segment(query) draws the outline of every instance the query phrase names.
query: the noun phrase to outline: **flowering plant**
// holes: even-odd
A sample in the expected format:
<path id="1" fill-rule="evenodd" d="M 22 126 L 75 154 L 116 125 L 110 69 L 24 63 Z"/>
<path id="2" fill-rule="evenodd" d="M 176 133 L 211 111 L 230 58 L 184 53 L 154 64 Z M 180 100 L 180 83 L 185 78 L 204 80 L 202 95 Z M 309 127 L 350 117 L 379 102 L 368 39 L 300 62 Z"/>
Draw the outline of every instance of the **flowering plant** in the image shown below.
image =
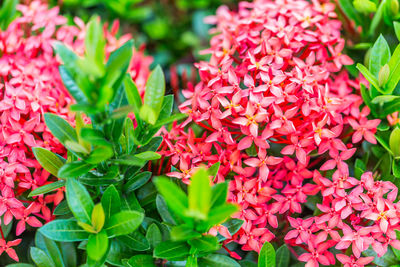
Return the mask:
<path id="1" fill-rule="evenodd" d="M 3 158 L 0 162 L 1 226 L 0 250 L 18 262 L 15 246 L 28 242 L 28 226 L 39 227 L 26 260 L 37 266 L 191 266 L 307 266 L 392 266 L 400 263 L 400 205 L 398 191 L 400 172 L 399 87 L 399 50 L 395 37 L 399 31 L 398 0 L 356 0 L 352 1 L 304 0 L 257 0 L 239 3 L 237 11 L 222 5 L 206 22 L 216 25 L 211 31 L 210 47 L 202 52 L 210 58 L 194 64 L 198 74 L 180 90 L 178 72 L 173 70 L 167 83 L 160 65 L 149 71 L 150 58 L 135 50 L 129 35 L 116 39 L 118 24 L 113 24 L 111 30 L 94 15 L 87 24 L 75 18 L 75 26 L 69 26 L 56 8 L 50 10 L 39 2 L 16 6 L 22 15 L 14 19 L 14 0 L 8 0 L 0 12 L 0 26 L 6 30 L 0 33 L 0 64 L 1 86 L 0 117 L 2 134 L 0 140 Z M 382 24 L 391 26 L 380 34 L 375 34 Z M 169 84 L 175 95 L 167 95 Z M 357 38 L 347 36 L 353 30 Z"/>

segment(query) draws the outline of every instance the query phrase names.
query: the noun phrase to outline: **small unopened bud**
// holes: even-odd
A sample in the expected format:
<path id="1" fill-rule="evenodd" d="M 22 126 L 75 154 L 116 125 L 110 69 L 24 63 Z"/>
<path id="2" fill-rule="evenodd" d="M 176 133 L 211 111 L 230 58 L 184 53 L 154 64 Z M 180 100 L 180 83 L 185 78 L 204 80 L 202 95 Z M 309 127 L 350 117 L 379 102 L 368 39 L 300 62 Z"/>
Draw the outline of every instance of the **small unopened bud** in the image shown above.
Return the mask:
<path id="1" fill-rule="evenodd" d="M 391 0 L 391 6 L 390 4 L 391 9 L 390 11 L 393 16 L 396 16 L 398 14 L 399 10 L 399 4 L 398 0 Z"/>
<path id="2" fill-rule="evenodd" d="M 373 2 L 369 0 L 354 0 L 353 3 L 354 6 L 357 11 L 367 14 L 371 13 L 376 11 L 376 4 Z"/>
<path id="3" fill-rule="evenodd" d="M 378 85 L 381 86 L 386 84 L 389 78 L 390 73 L 390 69 L 388 64 L 385 64 L 380 70 L 378 76 Z"/>

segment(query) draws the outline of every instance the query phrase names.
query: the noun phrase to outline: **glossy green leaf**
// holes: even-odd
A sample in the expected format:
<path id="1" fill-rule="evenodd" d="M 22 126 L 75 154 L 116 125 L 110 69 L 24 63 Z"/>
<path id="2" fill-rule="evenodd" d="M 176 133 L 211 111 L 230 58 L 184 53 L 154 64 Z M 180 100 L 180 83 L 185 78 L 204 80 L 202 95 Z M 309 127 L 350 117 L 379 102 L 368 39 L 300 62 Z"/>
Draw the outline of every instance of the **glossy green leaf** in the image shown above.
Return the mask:
<path id="1" fill-rule="evenodd" d="M 89 128 L 82 128 L 81 131 L 81 137 L 86 141 L 92 144 L 92 145 L 105 146 L 111 146 L 111 143 L 106 140 L 103 133 L 100 131 L 95 129 Z"/>
<path id="2" fill-rule="evenodd" d="M 164 222 L 174 225 L 176 225 L 176 222 L 169 210 L 166 203 L 164 199 L 161 195 L 157 195 L 156 200 L 156 204 L 157 210 L 161 217 Z"/>
<path id="3" fill-rule="evenodd" d="M 216 225 L 221 223 L 227 220 L 232 215 L 239 210 L 237 206 L 237 205 L 232 204 L 228 203 L 228 204 L 221 205 L 210 210 L 209 216 L 207 222 L 209 226 Z"/>
<path id="4" fill-rule="evenodd" d="M 210 252 L 218 250 L 221 246 L 218 241 L 217 237 L 210 235 L 205 235 L 199 238 L 188 240 L 188 242 L 191 246 L 191 247 L 196 249 L 197 251 L 202 253 L 205 252 Z"/>
<path id="5" fill-rule="evenodd" d="M 161 194 L 163 197 L 169 208 L 177 214 L 179 214 L 183 215 L 184 213 L 188 208 L 188 198 L 184 192 L 175 184 L 168 179 L 163 177 L 159 177 L 159 178 L 153 180 L 154 183 L 157 189 Z"/>
<path id="6" fill-rule="evenodd" d="M 31 197 L 40 195 L 45 194 L 54 190 L 62 187 L 65 185 L 65 181 L 61 180 L 59 181 L 53 182 L 37 188 L 29 193 L 28 197 Z"/>
<path id="7" fill-rule="evenodd" d="M 145 145 L 140 147 L 137 149 L 137 153 L 139 153 L 147 151 L 152 151 L 154 152 L 158 150 L 160 146 L 163 139 L 161 136 L 156 136 L 151 138 L 150 142 Z"/>
<path id="8" fill-rule="evenodd" d="M 400 178 L 400 159 L 393 159 L 392 168 L 393 175 L 397 178 Z"/>
<path id="9" fill-rule="evenodd" d="M 95 165 L 87 163 L 83 161 L 74 161 L 76 162 L 71 162 L 64 165 L 59 169 L 58 173 L 58 177 L 63 178 L 76 178 L 87 173 L 92 169 L 93 169 Z"/>
<path id="10" fill-rule="evenodd" d="M 396 256 L 399 261 L 400 259 L 400 250 L 396 249 L 393 247 L 392 248 L 393 252 L 395 256 Z M 400 232 L 399 230 L 395 230 L 397 238 L 397 240 L 400 240 Z"/>
<path id="11" fill-rule="evenodd" d="M 383 93 L 383 92 L 379 87 L 377 78 L 364 66 L 362 64 L 358 63 L 356 67 L 363 75 L 379 92 Z"/>
<path id="12" fill-rule="evenodd" d="M 126 265 L 129 267 L 156 267 L 153 257 L 150 255 L 136 255 L 132 257 L 126 262 Z"/>
<path id="13" fill-rule="evenodd" d="M 120 196 L 117 190 L 114 185 L 110 185 L 104 192 L 101 199 L 101 203 L 103 207 L 105 214 L 105 216 L 107 220 L 113 215 L 119 212 L 121 208 L 121 201 Z"/>
<path id="14" fill-rule="evenodd" d="M 142 209 L 140 204 L 134 192 L 132 192 L 125 195 L 121 198 L 121 205 L 122 209 L 128 210 L 132 210 L 142 212 L 144 212 L 144 210 Z"/>
<path id="15" fill-rule="evenodd" d="M 105 56 L 105 43 L 103 31 L 102 26 L 100 22 L 100 18 L 96 16 L 93 16 L 88 23 L 86 27 L 85 46 L 85 51 L 88 58 L 94 63 L 91 67 L 95 69 L 99 72 L 98 76 L 102 75 L 103 69 L 102 69 Z"/>
<path id="16" fill-rule="evenodd" d="M 75 63 L 78 58 L 78 56 L 72 50 L 65 46 L 62 42 L 58 41 L 56 41 L 52 43 L 52 45 L 56 53 L 61 59 L 65 68 L 71 71 L 75 70 L 76 66 Z"/>
<path id="17" fill-rule="evenodd" d="M 198 259 L 198 265 L 202 267 L 217 267 L 215 266 L 222 267 L 240 267 L 240 264 L 238 263 L 233 259 L 225 255 L 217 254 L 209 254 L 209 255 L 202 257 Z"/>
<path id="18" fill-rule="evenodd" d="M 216 184 L 212 187 L 211 203 L 210 207 L 215 207 L 223 204 L 226 202 L 228 190 L 228 185 L 225 181 L 224 183 L 220 183 Z"/>
<path id="19" fill-rule="evenodd" d="M 232 218 L 231 218 L 222 224 L 222 225 L 226 227 L 232 236 L 238 232 L 242 226 L 244 222 L 243 220 Z M 227 238 L 219 234 L 217 236 L 219 241 L 223 241 L 227 239 Z"/>
<path id="20" fill-rule="evenodd" d="M 14 20 L 17 15 L 16 12 L 17 12 L 16 7 L 18 3 L 18 0 L 6 0 L 2 3 L 0 11 L 0 28 L 5 31 L 10 23 Z"/>
<path id="21" fill-rule="evenodd" d="M 72 220 L 59 219 L 50 222 L 41 227 L 39 230 L 42 234 L 51 239 L 56 241 L 67 242 L 72 242 L 85 240 L 88 238 L 89 234 L 78 225 L 76 221 Z"/>
<path id="22" fill-rule="evenodd" d="M 140 119 L 139 115 L 140 109 L 142 105 L 142 98 L 141 98 L 138 90 L 136 85 L 129 74 L 126 74 L 125 78 L 124 79 L 124 87 L 128 102 L 129 102 L 130 106 L 132 106 L 135 116 L 136 119 Z"/>
<path id="23" fill-rule="evenodd" d="M 275 251 L 273 247 L 269 242 L 265 242 L 260 251 L 258 259 L 258 267 L 275 267 L 276 265 L 276 256 Z"/>
<path id="24" fill-rule="evenodd" d="M 77 255 L 75 245 L 74 243 L 70 243 L 61 242 L 59 245 L 62 252 L 64 264 L 67 267 L 73 267 L 77 266 Z"/>
<path id="25" fill-rule="evenodd" d="M 132 192 L 133 191 L 139 188 L 149 181 L 149 180 L 151 177 L 152 174 L 153 173 L 145 171 L 147 172 L 142 172 L 138 174 L 132 178 L 125 184 L 123 188 L 126 193 Z"/>
<path id="26" fill-rule="evenodd" d="M 277 249 L 276 254 L 276 266 L 283 267 L 289 267 L 290 259 L 290 252 L 287 246 L 285 244 L 283 245 Z"/>
<path id="27" fill-rule="evenodd" d="M 162 240 L 162 235 L 160 230 L 156 224 L 154 223 L 148 227 L 146 234 L 146 238 L 149 242 L 152 248 L 156 247 Z"/>
<path id="28" fill-rule="evenodd" d="M 179 121 L 183 119 L 188 117 L 188 115 L 184 113 L 177 113 L 179 114 L 175 114 L 167 118 L 160 120 L 159 120 L 155 123 L 153 127 L 156 128 L 163 127 L 161 126 L 169 124 L 175 121 Z"/>
<path id="29" fill-rule="evenodd" d="M 192 227 L 185 225 L 180 225 L 172 228 L 170 232 L 171 240 L 174 241 L 185 241 L 190 239 L 202 237 L 200 233 L 193 230 Z"/>
<path id="30" fill-rule="evenodd" d="M 91 225 L 91 216 L 94 206 L 94 204 L 88 192 L 84 186 L 74 179 L 68 179 L 66 186 L 66 196 L 68 203 L 69 207 L 76 218 L 80 221 Z"/>
<path id="31" fill-rule="evenodd" d="M 379 135 L 376 134 L 375 137 L 378 142 L 379 143 L 390 153 L 392 154 L 392 152 L 390 148 L 390 146 L 387 140 Z"/>
<path id="32" fill-rule="evenodd" d="M 152 72 L 149 77 L 146 84 L 146 90 L 144 98 L 144 104 L 141 109 L 146 106 L 150 108 L 154 113 L 153 117 L 147 117 L 152 119 L 148 122 L 154 125 L 158 118 L 163 102 L 165 91 L 165 80 L 164 75 L 160 66 L 157 66 Z M 142 115 L 142 110 L 139 114 Z"/>
<path id="33" fill-rule="evenodd" d="M 382 105 L 388 102 L 392 102 L 391 101 L 400 99 L 400 96 L 390 95 L 380 95 L 372 99 L 371 103 L 375 104 L 379 104 Z"/>
<path id="34" fill-rule="evenodd" d="M 163 242 L 162 242 L 154 249 L 153 254 L 154 257 L 159 258 L 170 260 L 172 260 L 188 256 L 189 254 L 190 249 L 188 245 L 184 242 L 165 241 Z"/>
<path id="35" fill-rule="evenodd" d="M 400 41 L 400 22 L 395 21 L 393 22 L 395 33 L 395 34 L 398 40 Z"/>
<path id="36" fill-rule="evenodd" d="M 54 114 L 49 113 L 45 113 L 44 116 L 46 125 L 50 130 L 53 135 L 64 145 L 67 140 L 77 142 L 77 135 L 74 128 L 72 128 L 70 124 L 67 121 L 60 117 Z"/>
<path id="37" fill-rule="evenodd" d="M 394 128 L 390 135 L 389 141 L 389 145 L 390 149 L 391 150 L 394 157 L 400 157 L 400 128 L 396 127 L 397 128 Z"/>
<path id="38" fill-rule="evenodd" d="M 396 87 L 400 79 L 400 45 L 398 45 L 395 50 L 388 64 L 389 64 L 390 72 L 389 79 L 386 86 L 386 90 L 388 93 L 392 93 Z"/>
<path id="39" fill-rule="evenodd" d="M 142 153 L 135 154 L 135 157 L 139 158 L 139 159 L 148 161 L 151 160 L 156 160 L 161 158 L 161 155 L 155 152 L 150 151 L 146 151 L 144 152 L 140 152 Z"/>
<path id="40" fill-rule="evenodd" d="M 33 146 L 32 151 L 34 153 L 35 157 L 43 168 L 47 171 L 57 177 L 58 171 L 64 164 L 65 160 L 60 159 L 62 158 L 58 156 L 52 152 L 46 149 L 39 147 L 34 147 Z"/>
<path id="41" fill-rule="evenodd" d="M 109 159 L 114 155 L 114 153 L 111 147 L 105 146 L 101 147 L 96 147 L 90 154 L 86 159 L 85 157 L 85 162 L 89 163 L 90 164 L 97 164 Z"/>
<path id="42" fill-rule="evenodd" d="M 211 206 L 211 188 L 209 176 L 206 170 L 201 168 L 195 172 L 191 178 L 191 182 L 188 187 L 188 191 L 189 209 L 187 213 L 188 216 L 193 217 L 200 219 L 206 219 Z"/>
<path id="43" fill-rule="evenodd" d="M 118 236 L 117 239 L 130 249 L 134 250 L 135 251 L 145 251 L 150 249 L 150 244 L 146 237 L 138 231 L 135 231 L 131 233 L 126 235 Z"/>
<path id="44" fill-rule="evenodd" d="M 141 167 L 145 165 L 146 161 L 138 158 L 134 156 L 130 155 L 125 155 L 111 161 L 117 164 L 126 165 L 137 166 Z"/>
<path id="45" fill-rule="evenodd" d="M 137 229 L 143 220 L 144 216 L 143 213 L 142 213 L 135 211 L 131 211 L 133 210 L 127 211 L 126 210 L 115 214 L 111 216 L 107 224 L 106 230 L 109 237 L 129 234 L 130 233 Z"/>
<path id="46" fill-rule="evenodd" d="M 209 169 L 208 167 L 208 172 L 210 176 L 215 177 L 217 174 L 219 170 L 221 164 L 220 162 L 216 162 L 218 163 L 214 163 Z"/>
<path id="47" fill-rule="evenodd" d="M 126 153 L 129 154 L 130 154 L 135 146 L 134 139 L 134 128 L 132 120 L 130 118 L 126 118 L 125 120 L 124 127 L 124 134 L 126 141 Z"/>
<path id="48" fill-rule="evenodd" d="M 105 215 L 104 210 L 101 204 L 101 203 L 94 205 L 94 207 L 92 213 L 91 220 L 93 228 L 98 232 L 101 231 L 104 225 L 105 221 Z"/>
<path id="49" fill-rule="evenodd" d="M 352 1 L 346 0 L 338 0 L 340 7 L 349 19 L 354 20 L 357 25 L 361 25 L 362 21 L 362 19 L 352 4 Z"/>
<path id="50" fill-rule="evenodd" d="M 68 206 L 68 204 L 66 200 L 63 200 L 62 202 L 57 205 L 53 212 L 53 214 L 57 216 L 58 215 L 65 215 L 71 212 Z"/>
<path id="51" fill-rule="evenodd" d="M 38 248 L 34 247 L 31 247 L 30 250 L 30 254 L 32 259 L 35 263 L 37 265 L 41 267 L 56 267 L 54 263 L 50 257 L 42 250 Z"/>
<path id="52" fill-rule="evenodd" d="M 361 12 L 366 14 L 371 13 L 376 11 L 376 7 L 377 8 L 375 3 L 369 0 L 354 0 L 353 3 L 354 6 L 357 11 Z"/>
<path id="53" fill-rule="evenodd" d="M 107 251 L 108 249 L 109 241 L 107 235 L 104 231 L 102 231 L 97 234 L 90 235 L 88 241 L 86 248 L 89 257 L 95 261 L 99 261 L 104 255 Z"/>
<path id="54" fill-rule="evenodd" d="M 369 63 L 369 71 L 377 78 L 379 72 L 384 65 L 389 62 L 391 55 L 390 48 L 385 39 L 382 35 L 380 35 L 374 44 L 371 51 Z"/>
<path id="55" fill-rule="evenodd" d="M 64 85 L 73 98 L 80 104 L 88 103 L 88 97 L 85 95 L 85 91 L 81 89 L 77 83 L 73 80 L 72 76 L 68 70 L 64 66 L 60 66 L 59 68 L 59 72 L 62 79 Z"/>
<path id="56" fill-rule="evenodd" d="M 60 249 L 58 245 L 55 241 L 45 237 L 40 231 L 38 231 L 35 236 L 35 246 L 45 252 L 49 257 L 51 259 L 55 266 L 60 266 L 64 267 L 65 266 L 62 258 L 62 254 Z"/>

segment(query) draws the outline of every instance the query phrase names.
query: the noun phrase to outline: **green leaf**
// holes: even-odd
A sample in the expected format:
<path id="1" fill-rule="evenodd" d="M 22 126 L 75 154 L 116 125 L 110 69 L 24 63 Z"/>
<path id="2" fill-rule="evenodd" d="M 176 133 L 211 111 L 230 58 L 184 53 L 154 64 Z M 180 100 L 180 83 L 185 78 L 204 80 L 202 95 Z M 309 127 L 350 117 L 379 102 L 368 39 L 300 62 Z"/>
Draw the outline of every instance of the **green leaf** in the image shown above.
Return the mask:
<path id="1" fill-rule="evenodd" d="M 174 225 L 176 225 L 176 221 L 175 220 L 168 209 L 168 208 L 164 199 L 161 195 L 157 195 L 156 200 L 156 204 L 157 210 L 161 217 L 164 222 Z"/>
<path id="2" fill-rule="evenodd" d="M 363 20 L 353 6 L 351 1 L 347 0 L 339 0 L 339 3 L 340 7 L 349 19 L 354 20 L 357 25 L 361 25 Z"/>
<path id="3" fill-rule="evenodd" d="M 209 216 L 207 222 L 209 226 L 211 226 L 219 224 L 223 222 L 228 219 L 232 215 L 239 210 L 237 206 L 233 204 L 228 203 L 228 204 L 221 205 L 212 209 L 209 214 Z"/>
<path id="4" fill-rule="evenodd" d="M 160 230 L 156 224 L 154 223 L 148 227 L 146 234 L 146 238 L 149 242 L 152 248 L 156 247 L 162 240 L 162 235 Z"/>
<path id="5" fill-rule="evenodd" d="M 85 158 L 85 162 L 89 163 L 90 164 L 97 164 L 109 159 L 110 158 L 114 155 L 114 153 L 111 147 L 105 146 L 101 147 L 97 147 L 90 153 L 89 157 Z"/>
<path id="6" fill-rule="evenodd" d="M 210 180 L 208 174 L 206 170 L 201 168 L 195 172 L 191 178 L 191 182 L 188 188 L 189 211 L 186 213 L 188 216 L 200 219 L 206 219 L 211 206 L 211 191 Z"/>
<path id="7" fill-rule="evenodd" d="M 389 141 L 389 145 L 390 149 L 391 150 L 394 157 L 400 157 L 400 128 L 396 127 L 397 128 L 394 128 L 390 135 Z"/>
<path id="8" fill-rule="evenodd" d="M 65 46 L 62 42 L 58 41 L 56 41 L 52 43 L 53 48 L 58 56 L 60 57 L 63 62 L 64 67 L 62 68 L 65 70 L 71 71 L 76 71 L 76 61 L 78 57 L 72 50 Z"/>
<path id="9" fill-rule="evenodd" d="M 66 267 L 73 267 L 77 266 L 77 255 L 75 245 L 74 243 L 67 243 L 63 242 L 59 244 L 62 252 L 63 258 L 64 263 Z"/>
<path id="10" fill-rule="evenodd" d="M 130 249 L 134 250 L 135 251 L 145 251 L 149 249 L 150 249 L 150 244 L 144 235 L 142 234 L 138 231 L 135 231 L 127 235 L 118 236 L 117 239 Z"/>
<path id="11" fill-rule="evenodd" d="M 172 228 L 170 232 L 171 240 L 174 241 L 185 241 L 190 239 L 197 238 L 201 237 L 201 234 L 193 230 L 192 227 L 185 225 L 180 225 Z"/>
<path id="12" fill-rule="evenodd" d="M 218 162 L 214 164 L 209 168 L 208 167 L 208 172 L 210 176 L 215 177 L 217 174 L 219 170 L 221 164 L 222 163 Z"/>
<path id="13" fill-rule="evenodd" d="M 218 250 L 221 246 L 218 241 L 217 237 L 210 235 L 206 235 L 199 238 L 188 240 L 188 242 L 191 246 L 193 248 L 197 249 L 197 251 L 202 253 L 205 252 L 210 252 Z"/>
<path id="14" fill-rule="evenodd" d="M 53 212 L 53 214 L 57 216 L 58 215 L 65 215 L 69 213 L 70 213 L 70 208 L 69 210 L 68 204 L 66 200 L 64 200 L 59 204 L 57 205 Z"/>
<path id="15" fill-rule="evenodd" d="M 69 141 L 78 142 L 77 135 L 74 128 L 71 127 L 71 126 L 67 121 L 60 117 L 54 114 L 49 113 L 45 113 L 44 116 L 46 125 L 54 136 L 63 144 L 67 141 Z"/>
<path id="16" fill-rule="evenodd" d="M 134 139 L 134 128 L 133 123 L 131 119 L 127 117 L 125 120 L 124 127 L 124 133 L 126 141 L 126 154 L 130 154 L 135 146 Z"/>
<path id="17" fill-rule="evenodd" d="M 185 267 L 198 267 L 198 257 L 194 255 L 190 255 L 188 258 L 187 256 L 186 263 Z"/>
<path id="18" fill-rule="evenodd" d="M 83 175 L 87 173 L 92 169 L 93 169 L 95 165 L 87 163 L 83 161 L 74 161 L 76 162 L 71 162 L 64 165 L 59 169 L 58 173 L 58 177 L 63 178 L 76 178 Z"/>
<path id="19" fill-rule="evenodd" d="M 51 259 L 55 266 L 62 266 L 64 267 L 64 264 L 62 260 L 62 255 L 59 247 L 56 242 L 50 239 L 45 237 L 40 231 L 38 231 L 35 236 L 35 243 L 36 247 L 44 251 L 49 257 Z"/>
<path id="20" fill-rule="evenodd" d="M 360 179 L 362 174 L 366 171 L 366 167 L 365 163 L 361 160 L 360 159 L 356 159 L 355 164 L 354 173 L 355 171 L 355 177 L 358 179 Z"/>
<path id="21" fill-rule="evenodd" d="M 92 212 L 92 218 L 91 223 L 95 231 L 100 232 L 102 229 L 104 225 L 105 221 L 105 215 L 104 210 L 101 204 L 102 203 L 99 203 L 95 205 Z"/>
<path id="22" fill-rule="evenodd" d="M 241 265 L 231 258 L 227 256 L 219 254 L 209 254 L 209 255 L 202 257 L 198 259 L 198 265 L 202 267 L 217 267 L 215 266 L 222 267 L 241 267 L 239 266 Z"/>
<path id="23" fill-rule="evenodd" d="M 129 234 L 138 228 L 143 220 L 144 216 L 143 213 L 142 213 L 135 211 L 126 211 L 126 210 L 115 214 L 111 216 L 108 222 L 107 221 L 107 225 L 106 229 L 109 237 Z"/>
<path id="24" fill-rule="evenodd" d="M 135 154 L 135 157 L 139 158 L 139 159 L 148 161 L 151 160 L 156 160 L 161 158 L 161 155 L 155 152 L 150 151 L 146 151 L 144 152 L 140 152 L 142 153 Z"/>
<path id="25" fill-rule="evenodd" d="M 150 142 L 145 145 L 140 147 L 137 149 L 137 153 L 139 153 L 147 151 L 152 151 L 154 152 L 158 150 L 160 146 L 163 139 L 161 136 L 154 136 L 150 141 Z"/>
<path id="26" fill-rule="evenodd" d="M 136 85 L 129 74 L 126 74 L 124 80 L 124 87 L 128 102 L 129 102 L 130 106 L 132 106 L 135 116 L 136 120 L 140 119 L 139 113 L 142 105 L 142 100 Z"/>
<path id="27" fill-rule="evenodd" d="M 380 92 L 383 93 L 383 92 L 379 87 L 377 78 L 364 66 L 362 64 L 358 63 L 356 67 L 371 84 L 373 86 Z"/>
<path id="28" fill-rule="evenodd" d="M 163 126 L 164 125 L 169 124 L 175 121 L 179 121 L 185 118 L 187 118 L 188 115 L 184 113 L 177 113 L 179 114 L 175 114 L 167 118 L 160 120 L 159 120 L 155 123 L 153 127 L 155 128 L 159 128 Z"/>
<path id="29" fill-rule="evenodd" d="M 35 267 L 34 265 L 25 263 L 13 263 L 15 264 L 9 264 L 5 266 L 7 267 Z"/>
<path id="30" fill-rule="evenodd" d="M 121 201 L 122 209 L 131 210 L 142 212 L 144 212 L 144 211 L 141 207 L 139 202 L 134 192 L 132 192 L 122 197 Z"/>
<path id="31" fill-rule="evenodd" d="M 166 241 L 162 242 L 154 249 L 153 254 L 154 257 L 159 258 L 170 260 L 178 259 L 184 257 L 188 256 L 189 254 L 190 249 L 188 245 L 184 242 Z"/>
<path id="32" fill-rule="evenodd" d="M 163 197 L 169 208 L 177 214 L 185 215 L 184 214 L 184 213 L 188 208 L 188 199 L 185 193 L 175 184 L 168 179 L 163 177 L 159 177 L 159 178 L 152 180 L 155 185 L 157 189 L 161 194 Z"/>
<path id="33" fill-rule="evenodd" d="M 92 145 L 105 146 L 111 146 L 111 143 L 106 140 L 103 133 L 99 130 L 88 128 L 82 128 L 81 131 L 81 137 L 86 141 L 92 144 Z"/>
<path id="34" fill-rule="evenodd" d="M 78 221 L 78 225 L 87 232 L 94 234 L 97 234 L 97 232 L 93 227 L 92 225 Z"/>
<path id="35" fill-rule="evenodd" d="M 145 165 L 146 161 L 138 158 L 134 156 L 130 155 L 124 155 L 116 159 L 114 159 L 111 161 L 117 164 L 126 165 L 137 166 L 141 167 Z"/>
<path id="36" fill-rule="evenodd" d="M 6 0 L 2 3 L 0 11 L 0 28 L 5 31 L 9 25 L 16 17 L 17 16 L 16 11 L 16 7 L 18 3 L 18 0 Z"/>
<path id="37" fill-rule="evenodd" d="M 276 250 L 276 266 L 283 267 L 289 267 L 290 259 L 290 252 L 286 245 L 285 244 Z"/>
<path id="38" fill-rule="evenodd" d="M 153 108 L 146 104 L 145 104 L 140 108 L 139 117 L 140 119 L 152 125 L 154 125 L 157 121 L 157 113 Z"/>
<path id="39" fill-rule="evenodd" d="M 68 179 L 66 187 L 66 196 L 68 203 L 70 209 L 74 215 L 78 220 L 88 224 L 92 223 L 91 222 L 91 216 L 94 206 L 94 204 L 88 192 L 84 186 L 74 179 Z"/>
<path id="40" fill-rule="evenodd" d="M 164 75 L 160 66 L 157 66 L 152 72 L 149 77 L 146 84 L 146 89 L 144 99 L 144 106 L 148 106 L 154 113 L 154 120 L 149 122 L 153 125 L 157 121 L 160 111 L 162 107 L 165 90 L 165 80 Z"/>
<path id="41" fill-rule="evenodd" d="M 386 90 L 388 93 L 392 93 L 395 89 L 400 79 L 400 45 L 398 45 L 395 50 L 388 64 L 389 64 L 390 73 L 388 81 L 386 85 Z"/>
<path id="42" fill-rule="evenodd" d="M 60 159 L 62 158 L 58 156 L 52 152 L 46 149 L 39 147 L 34 147 L 33 146 L 32 151 L 34 153 L 35 157 L 43 168 L 47 171 L 57 177 L 58 171 L 64 164 L 65 160 Z"/>
<path id="43" fill-rule="evenodd" d="M 88 241 L 86 248 L 89 257 L 94 260 L 97 261 L 101 260 L 101 259 L 105 254 L 108 250 L 109 242 L 107 235 L 104 231 L 99 232 L 101 233 L 90 235 Z"/>
<path id="44" fill-rule="evenodd" d="M 393 175 L 397 178 L 400 178 L 400 159 L 393 159 L 392 168 Z"/>
<path id="45" fill-rule="evenodd" d="M 149 180 L 151 177 L 152 173 L 147 171 L 146 172 L 142 172 L 138 174 L 132 178 L 124 185 L 123 190 L 127 193 L 131 192 L 139 188 L 149 181 Z"/>
<path id="46" fill-rule="evenodd" d="M 228 188 L 228 183 L 224 182 L 225 183 L 220 183 L 216 184 L 212 187 L 211 204 L 210 206 L 212 207 L 216 207 L 225 203 L 227 198 Z"/>
<path id="47" fill-rule="evenodd" d="M 89 234 L 78 225 L 76 221 L 63 219 L 59 219 L 50 222 L 41 227 L 39 230 L 42 234 L 51 239 L 56 241 L 67 242 L 72 242 L 85 240 L 88 238 Z"/>
<path id="48" fill-rule="evenodd" d="M 398 40 L 400 41 L 400 22 L 395 21 L 393 22 L 394 26 L 395 34 Z"/>
<path id="49" fill-rule="evenodd" d="M 114 185 L 110 185 L 104 192 L 102 197 L 101 199 L 101 203 L 104 209 L 105 213 L 106 220 L 112 216 L 113 215 L 119 212 L 121 207 L 121 201 L 120 196 L 117 190 Z"/>
<path id="50" fill-rule="evenodd" d="M 153 257 L 150 255 L 136 255 L 132 257 L 126 262 L 126 264 L 127 266 L 132 267 L 139 267 L 137 266 L 144 267 L 156 267 Z"/>
<path id="51" fill-rule="evenodd" d="M 133 40 L 129 40 L 116 50 L 112 52 L 107 63 L 106 68 L 106 72 L 105 83 L 114 88 L 120 88 L 125 76 L 129 66 L 132 57 L 133 45 Z"/>
<path id="52" fill-rule="evenodd" d="M 62 187 L 65 185 L 65 181 L 61 180 L 59 181 L 53 182 L 37 188 L 29 193 L 28 197 L 31 197 L 41 195 L 50 192 L 54 190 Z"/>
<path id="53" fill-rule="evenodd" d="M 396 100 L 400 98 L 400 96 L 390 95 L 380 95 L 372 99 L 371 103 L 376 104 L 378 104 L 383 105 L 383 104 L 391 101 Z"/>
<path id="54" fill-rule="evenodd" d="M 382 35 L 380 35 L 377 40 L 374 44 L 371 51 L 369 63 L 369 70 L 377 79 L 379 72 L 384 65 L 389 62 L 391 55 L 390 48 L 385 39 Z"/>
<path id="55" fill-rule="evenodd" d="M 122 133 L 125 120 L 124 118 L 121 118 L 117 119 L 112 119 L 110 122 L 105 125 L 104 130 L 106 135 L 108 139 L 112 139 L 115 143 L 119 142 L 119 139 Z M 111 111 L 115 110 L 128 104 L 126 97 L 125 92 L 122 86 L 117 90 L 117 91 L 116 95 L 113 101 L 111 102 L 109 106 Z"/>
<path id="56" fill-rule="evenodd" d="M 367 0 L 354 0 L 353 3 L 354 6 L 357 11 L 361 12 L 366 14 L 371 13 L 376 11 L 376 5 L 374 2 Z"/>
<path id="57" fill-rule="evenodd" d="M 275 267 L 276 265 L 276 258 L 275 251 L 273 247 L 269 242 L 265 242 L 261 249 L 258 259 L 258 267 Z"/>
<path id="58" fill-rule="evenodd" d="M 75 99 L 77 103 L 82 104 L 89 103 L 88 98 L 85 94 L 86 92 L 80 88 L 78 84 L 74 81 L 72 76 L 68 70 L 63 66 L 59 66 L 59 72 L 64 85 L 73 98 Z"/>
<path id="59" fill-rule="evenodd" d="M 93 63 L 92 68 L 96 69 L 96 72 L 98 72 L 101 77 L 103 69 L 102 69 L 105 56 L 105 43 L 102 26 L 100 22 L 100 18 L 97 16 L 93 16 L 88 23 L 86 27 L 85 46 L 85 51 L 88 58 Z"/>
<path id="60" fill-rule="evenodd" d="M 390 148 L 390 146 L 386 140 L 382 137 L 381 136 L 376 134 L 375 137 L 380 144 L 389 152 L 392 154 L 392 152 Z"/>
<path id="61" fill-rule="evenodd" d="M 55 267 L 55 265 L 53 261 L 51 259 L 44 251 L 40 249 L 35 247 L 31 247 L 30 252 L 31 257 L 35 264 L 41 267 Z"/>

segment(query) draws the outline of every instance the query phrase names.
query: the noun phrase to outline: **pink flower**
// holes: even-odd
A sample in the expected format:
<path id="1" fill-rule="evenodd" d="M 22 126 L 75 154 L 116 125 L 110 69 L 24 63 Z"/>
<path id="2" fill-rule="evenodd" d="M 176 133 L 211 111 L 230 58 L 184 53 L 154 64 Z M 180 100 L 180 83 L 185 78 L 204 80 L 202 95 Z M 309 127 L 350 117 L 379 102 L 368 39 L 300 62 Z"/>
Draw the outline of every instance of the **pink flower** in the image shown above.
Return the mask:
<path id="1" fill-rule="evenodd" d="M 0 255 L 4 252 L 6 252 L 7 253 L 9 257 L 18 262 L 19 260 L 19 259 L 15 251 L 12 247 L 15 246 L 19 245 L 21 243 L 22 239 L 18 239 L 11 241 L 6 242 L 4 239 L 0 239 Z"/>
<path id="2" fill-rule="evenodd" d="M 282 162 L 283 159 L 281 158 L 276 157 L 272 156 L 267 156 L 267 153 L 265 149 L 260 149 L 258 153 L 258 158 L 251 158 L 244 161 L 245 164 L 252 167 L 259 167 L 259 178 L 264 182 L 268 179 L 269 171 L 268 165 L 276 165 Z"/>
<path id="3" fill-rule="evenodd" d="M 370 263 L 374 260 L 374 257 L 365 257 L 357 258 L 353 256 L 349 256 L 342 254 L 337 254 L 336 256 L 339 261 L 345 266 L 343 267 L 363 267 Z"/>

